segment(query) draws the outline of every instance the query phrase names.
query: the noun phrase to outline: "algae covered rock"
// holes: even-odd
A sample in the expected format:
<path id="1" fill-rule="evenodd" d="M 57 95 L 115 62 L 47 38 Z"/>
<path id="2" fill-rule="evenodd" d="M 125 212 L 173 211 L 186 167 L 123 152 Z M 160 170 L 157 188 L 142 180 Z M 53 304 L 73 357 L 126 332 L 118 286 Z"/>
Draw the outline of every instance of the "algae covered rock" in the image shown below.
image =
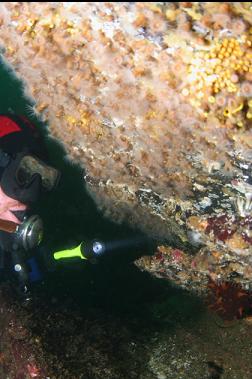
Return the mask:
<path id="1" fill-rule="evenodd" d="M 41 113 L 48 122 L 51 135 L 61 141 L 69 158 L 83 167 L 86 186 L 99 207 L 116 222 L 127 221 L 161 242 L 154 257 L 140 259 L 136 265 L 158 276 L 171 279 L 182 287 L 203 291 L 210 276 L 214 280 L 236 280 L 249 289 L 252 281 L 251 259 L 252 226 L 251 137 L 252 103 L 252 16 L 251 3 L 186 2 L 174 3 L 89 3 L 26 2 L 22 3 L 2 3 L 0 10 L 0 39 L 3 55 L 26 84 L 26 93 L 36 100 L 35 112 Z"/>

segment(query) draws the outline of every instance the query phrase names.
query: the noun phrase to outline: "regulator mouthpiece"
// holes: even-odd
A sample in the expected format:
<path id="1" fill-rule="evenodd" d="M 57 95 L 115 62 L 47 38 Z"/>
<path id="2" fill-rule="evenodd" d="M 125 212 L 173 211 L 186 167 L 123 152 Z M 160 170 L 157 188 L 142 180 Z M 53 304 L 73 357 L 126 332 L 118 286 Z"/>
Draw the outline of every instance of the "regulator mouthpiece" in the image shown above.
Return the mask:
<path id="1" fill-rule="evenodd" d="M 19 242 L 25 250 L 29 250 L 32 249 L 40 244 L 42 240 L 43 236 L 43 223 L 41 219 L 38 215 L 33 215 L 27 219 L 19 226 L 18 227 L 17 231 L 16 231 Z"/>

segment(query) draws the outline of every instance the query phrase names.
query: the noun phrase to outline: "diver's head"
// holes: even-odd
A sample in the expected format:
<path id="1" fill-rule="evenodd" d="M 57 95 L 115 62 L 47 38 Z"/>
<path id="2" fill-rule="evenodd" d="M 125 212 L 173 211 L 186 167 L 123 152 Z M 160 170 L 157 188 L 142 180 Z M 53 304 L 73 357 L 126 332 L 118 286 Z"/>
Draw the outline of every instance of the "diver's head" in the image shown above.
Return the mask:
<path id="1" fill-rule="evenodd" d="M 60 176 L 59 171 L 55 169 L 47 164 L 47 156 L 43 141 L 36 128 L 29 122 L 15 116 L 0 115 L 0 184 L 5 194 L 14 199 L 26 204 L 31 204 L 37 201 L 41 190 L 49 191 L 53 189 L 57 184 Z"/>

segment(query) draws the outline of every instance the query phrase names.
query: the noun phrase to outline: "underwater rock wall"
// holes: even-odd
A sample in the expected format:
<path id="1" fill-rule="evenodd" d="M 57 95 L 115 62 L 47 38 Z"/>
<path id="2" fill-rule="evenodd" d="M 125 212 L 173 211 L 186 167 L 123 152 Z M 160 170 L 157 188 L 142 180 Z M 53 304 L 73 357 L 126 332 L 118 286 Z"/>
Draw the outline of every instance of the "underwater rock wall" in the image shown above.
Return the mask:
<path id="1" fill-rule="evenodd" d="M 204 290 L 209 279 L 236 280 L 249 289 L 252 283 L 252 214 L 251 148 L 252 92 L 252 3 L 185 2 L 175 3 L 118 3 L 6 2 L 0 4 L 0 40 L 2 54 L 26 84 L 26 94 L 36 100 L 35 110 L 48 122 L 51 135 L 63 143 L 69 158 L 84 167 L 86 184 L 97 204 L 105 214 L 118 222 L 125 221 L 135 225 L 163 242 L 154 256 L 140 259 L 137 264 L 155 275 L 171 279 L 183 287 L 199 291 Z"/>

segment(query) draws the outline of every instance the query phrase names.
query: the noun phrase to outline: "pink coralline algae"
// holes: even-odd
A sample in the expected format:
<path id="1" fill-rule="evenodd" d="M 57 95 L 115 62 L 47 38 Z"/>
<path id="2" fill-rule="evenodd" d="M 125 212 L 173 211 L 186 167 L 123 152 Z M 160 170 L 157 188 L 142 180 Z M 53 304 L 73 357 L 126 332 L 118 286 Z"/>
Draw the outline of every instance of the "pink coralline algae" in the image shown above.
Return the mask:
<path id="1" fill-rule="evenodd" d="M 179 251 L 181 250 L 175 249 L 174 249 L 172 253 L 172 260 L 175 262 L 179 262 L 183 260 L 183 252 Z"/>
<path id="2" fill-rule="evenodd" d="M 208 224 L 206 229 L 206 233 L 208 233 L 213 232 L 214 236 L 219 240 L 224 242 L 234 234 L 235 230 L 235 225 L 234 220 L 230 219 L 228 219 L 227 215 L 223 215 L 214 217 L 208 219 Z"/>
<path id="3" fill-rule="evenodd" d="M 47 120 L 51 135 L 61 141 L 68 157 L 85 169 L 85 185 L 104 214 L 118 222 L 128 221 L 159 240 L 162 252 L 150 258 L 143 258 L 136 263 L 139 267 L 172 280 L 184 287 L 198 291 L 205 290 L 208 275 L 230 281 L 234 276 L 244 286 L 252 287 L 250 228 L 245 221 L 251 216 L 252 206 L 251 157 L 252 138 L 251 131 L 252 109 L 251 87 L 252 83 L 252 30 L 251 3 L 220 3 L 216 2 L 174 3 L 109 3 L 5 2 L 0 5 L 0 43 L 5 60 L 26 83 L 25 92 L 37 102 L 33 110 Z M 183 259 L 172 259 L 172 249 L 179 249 L 183 254 Z"/>
<path id="4" fill-rule="evenodd" d="M 34 364 L 27 363 L 29 364 L 27 364 L 27 368 L 28 374 L 29 374 L 31 378 L 38 378 L 40 376 L 40 372 L 41 370 Z"/>

